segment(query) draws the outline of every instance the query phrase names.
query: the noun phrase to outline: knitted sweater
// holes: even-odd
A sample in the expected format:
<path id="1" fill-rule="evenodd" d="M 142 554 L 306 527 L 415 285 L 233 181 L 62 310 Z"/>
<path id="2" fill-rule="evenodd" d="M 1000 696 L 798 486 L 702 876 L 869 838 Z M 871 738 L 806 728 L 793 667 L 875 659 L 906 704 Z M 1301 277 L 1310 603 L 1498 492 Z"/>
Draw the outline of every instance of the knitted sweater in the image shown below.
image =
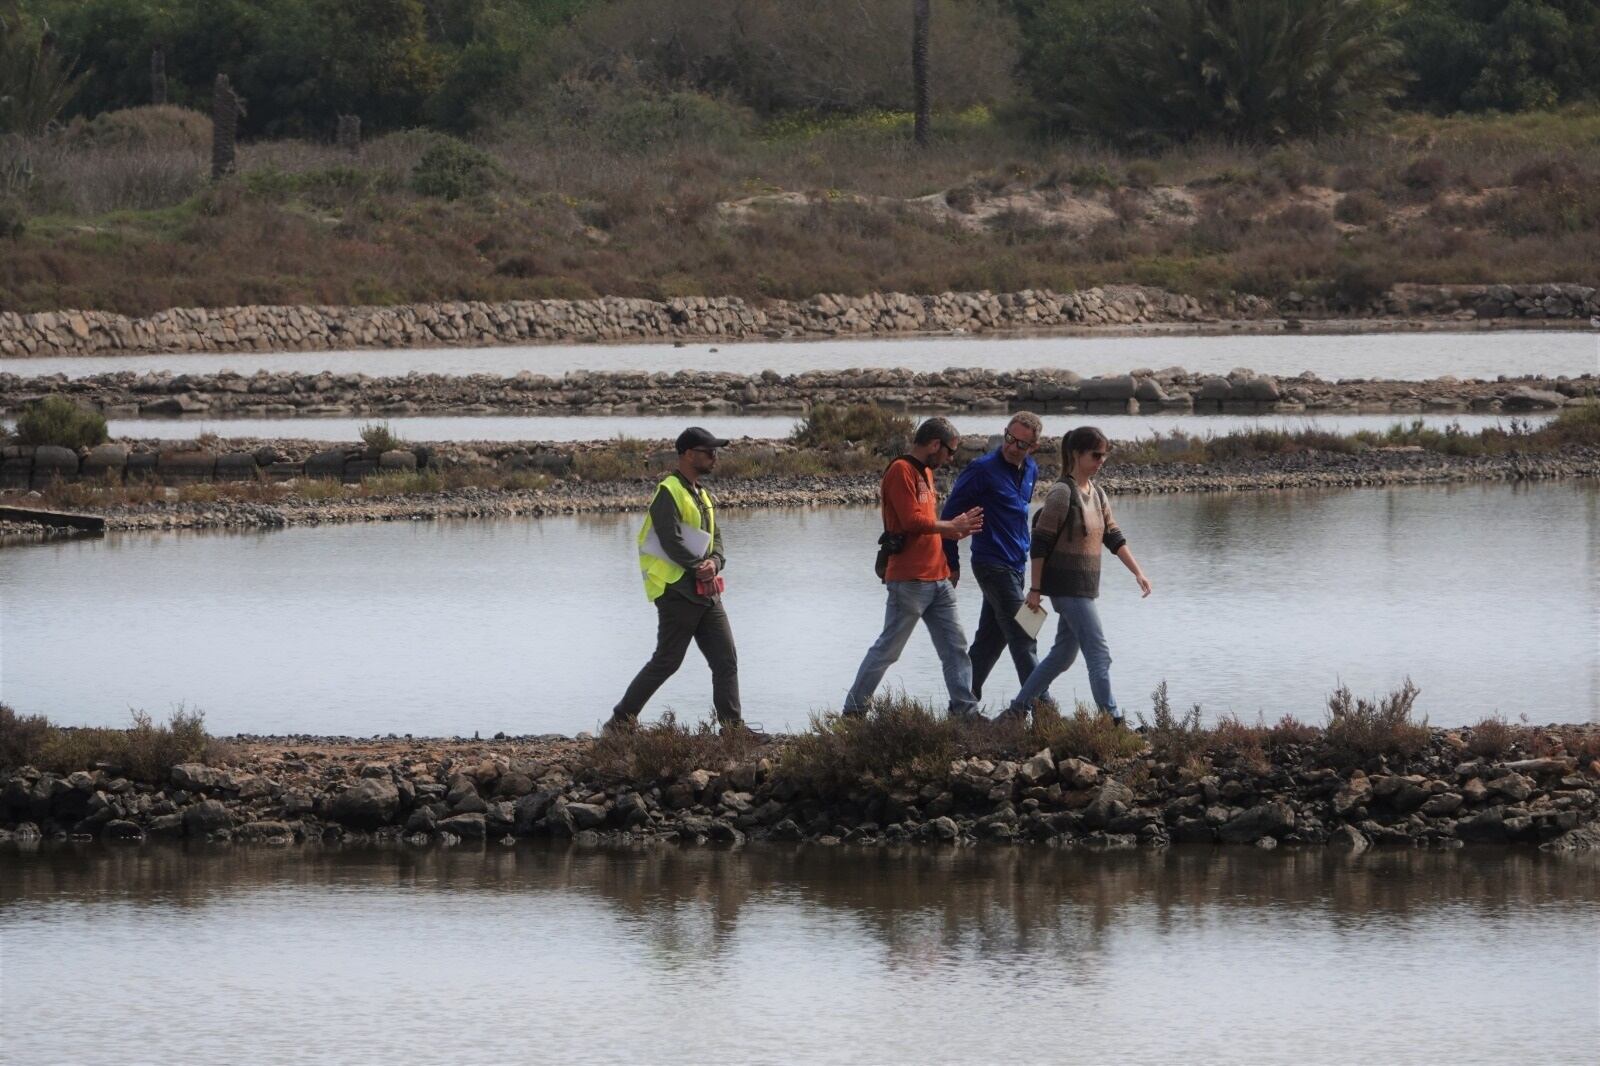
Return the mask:
<path id="1" fill-rule="evenodd" d="M 1102 546 L 1114 554 L 1126 543 L 1126 538 L 1116 524 L 1109 501 L 1104 492 L 1091 482 L 1088 492 L 1084 493 L 1069 479 L 1054 483 L 1035 519 L 1029 557 L 1045 561 L 1039 590 L 1046 596 L 1073 596 L 1094 598 L 1098 595 Z"/>

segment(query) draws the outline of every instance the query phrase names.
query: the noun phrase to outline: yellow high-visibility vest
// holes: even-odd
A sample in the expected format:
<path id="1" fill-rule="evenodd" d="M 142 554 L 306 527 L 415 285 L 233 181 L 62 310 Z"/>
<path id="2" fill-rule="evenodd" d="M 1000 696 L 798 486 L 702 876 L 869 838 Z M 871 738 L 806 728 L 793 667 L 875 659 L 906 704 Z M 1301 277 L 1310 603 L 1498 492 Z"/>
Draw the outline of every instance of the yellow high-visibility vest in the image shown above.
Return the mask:
<path id="1" fill-rule="evenodd" d="M 645 520 L 637 538 L 641 571 L 648 601 L 653 602 L 663 594 L 667 586 L 680 579 L 687 572 L 671 560 L 647 551 L 645 546 L 653 527 L 653 518 L 648 507 Z M 670 493 L 676 505 L 681 522 L 693 528 L 705 530 L 715 543 L 715 522 L 714 507 L 709 493 L 704 493 L 705 511 L 703 521 L 701 510 L 692 493 L 682 479 L 674 475 L 663 479 L 657 486 L 657 494 L 664 489 Z"/>

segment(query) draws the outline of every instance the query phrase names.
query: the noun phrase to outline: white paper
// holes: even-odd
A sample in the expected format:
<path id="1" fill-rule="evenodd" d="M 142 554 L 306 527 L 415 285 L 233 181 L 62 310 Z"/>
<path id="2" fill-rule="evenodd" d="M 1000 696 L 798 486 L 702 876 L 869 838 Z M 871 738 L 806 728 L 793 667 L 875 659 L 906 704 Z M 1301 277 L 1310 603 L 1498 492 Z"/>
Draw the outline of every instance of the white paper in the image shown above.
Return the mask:
<path id="1" fill-rule="evenodd" d="M 1036 638 L 1041 629 L 1048 614 L 1041 603 L 1039 610 L 1032 610 L 1024 600 L 1015 617 L 1015 621 L 1026 632 L 1030 638 Z"/>
<path id="2" fill-rule="evenodd" d="M 686 548 L 697 560 L 705 557 L 711 545 L 712 537 L 708 531 L 679 523 L 679 532 Z M 643 548 L 644 552 L 665 559 L 671 559 L 663 549 L 654 525 L 644 540 Z"/>

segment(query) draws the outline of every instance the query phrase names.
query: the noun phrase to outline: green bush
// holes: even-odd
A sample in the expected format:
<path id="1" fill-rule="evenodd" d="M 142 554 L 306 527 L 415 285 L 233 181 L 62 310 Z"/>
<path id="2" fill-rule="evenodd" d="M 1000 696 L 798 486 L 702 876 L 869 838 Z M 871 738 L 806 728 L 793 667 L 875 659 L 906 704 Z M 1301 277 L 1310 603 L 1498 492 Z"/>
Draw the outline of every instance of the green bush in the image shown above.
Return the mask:
<path id="1" fill-rule="evenodd" d="M 19 443 L 27 445 L 54 445 L 75 449 L 97 445 L 105 442 L 108 438 L 106 418 L 99 413 L 82 408 L 64 396 L 52 395 L 27 405 L 17 420 L 16 432 Z"/>
<path id="2" fill-rule="evenodd" d="M 27 228 L 28 216 L 26 209 L 18 200 L 8 197 L 0 197 L 0 238 L 16 241 L 23 236 Z"/>
<path id="3" fill-rule="evenodd" d="M 1187 140 L 1200 135 L 1269 142 L 1345 129 L 1379 112 L 1400 87 L 1399 46 L 1387 36 L 1388 0 L 1157 0 L 1141 8 L 1130 29 L 1110 39 L 1091 62 L 1092 72 L 1076 100 L 1054 101 L 1090 130 L 1117 138 L 1158 142 Z"/>
<path id="4" fill-rule="evenodd" d="M 198 110 L 171 105 L 125 108 L 101 113 L 90 119 L 76 118 L 65 133 L 66 142 L 76 147 L 209 151 L 212 135 L 212 119 Z"/>
<path id="5" fill-rule="evenodd" d="M 794 444 L 809 447 L 836 447 L 848 444 L 864 444 L 879 455 L 890 456 L 901 454 L 908 446 L 915 428 L 911 418 L 890 411 L 875 403 L 844 405 L 816 403 L 803 421 L 796 426 L 789 438 Z"/>
<path id="6" fill-rule="evenodd" d="M 1400 7 L 1393 32 L 1404 45 L 1406 66 L 1414 75 L 1407 92 L 1411 103 L 1441 112 L 1541 109 L 1572 101 L 1595 99 L 1600 81 L 1600 6 L 1587 0 L 1412 0 Z"/>
<path id="7" fill-rule="evenodd" d="M 387 422 L 381 423 L 370 423 L 362 426 L 359 432 L 361 438 L 365 444 L 368 455 L 375 458 L 386 452 L 399 448 L 403 443 L 399 437 L 392 433 Z"/>
<path id="8" fill-rule="evenodd" d="M 442 137 L 425 151 L 412 170 L 411 179 L 412 187 L 418 194 L 454 200 L 482 195 L 493 187 L 500 169 L 487 154 L 454 138 Z"/>

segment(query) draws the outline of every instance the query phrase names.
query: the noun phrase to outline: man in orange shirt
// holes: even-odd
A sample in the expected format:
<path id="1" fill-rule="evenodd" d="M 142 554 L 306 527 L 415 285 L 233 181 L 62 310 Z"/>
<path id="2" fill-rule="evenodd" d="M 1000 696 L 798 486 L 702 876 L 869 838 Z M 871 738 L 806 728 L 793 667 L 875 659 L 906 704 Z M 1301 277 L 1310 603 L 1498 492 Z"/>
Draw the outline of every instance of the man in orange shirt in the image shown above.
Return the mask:
<path id="1" fill-rule="evenodd" d="M 983 529 L 982 507 L 975 507 L 948 520 L 939 520 L 933 471 L 953 459 L 961 439 L 951 421 L 938 416 L 924 421 L 916 431 L 911 452 L 893 461 L 880 483 L 884 531 L 904 536 L 904 548 L 889 557 L 885 577 L 888 595 L 884 629 L 867 654 L 843 703 L 845 716 L 863 716 L 886 671 L 897 661 L 918 620 L 925 621 L 944 670 L 952 715 L 965 717 L 977 715 L 977 700 L 971 691 L 972 669 L 965 636 L 960 624 L 949 566 L 943 548 L 943 539 L 960 540 Z"/>

